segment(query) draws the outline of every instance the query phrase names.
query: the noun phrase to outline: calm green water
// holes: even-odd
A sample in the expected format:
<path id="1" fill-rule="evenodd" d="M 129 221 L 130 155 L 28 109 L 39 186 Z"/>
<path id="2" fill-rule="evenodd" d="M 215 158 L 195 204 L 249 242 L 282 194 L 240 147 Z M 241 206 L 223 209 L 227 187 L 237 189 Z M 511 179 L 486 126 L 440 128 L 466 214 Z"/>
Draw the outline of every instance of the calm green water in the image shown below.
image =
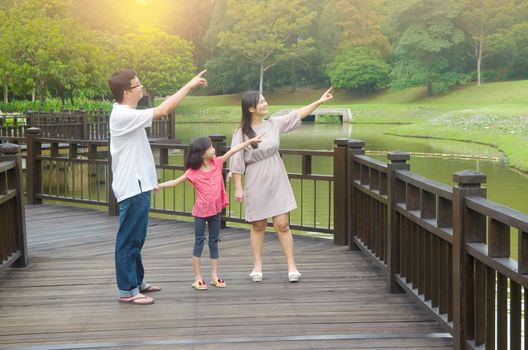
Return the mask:
<path id="1" fill-rule="evenodd" d="M 384 135 L 383 132 L 393 127 L 392 125 L 345 124 L 340 125 L 332 124 L 303 124 L 300 129 L 282 136 L 280 148 L 301 149 L 332 150 L 334 139 L 344 137 L 364 140 L 367 153 L 371 151 L 379 151 L 383 152 L 396 150 L 434 154 L 449 154 L 455 157 L 441 157 L 413 156 L 410 163 L 412 171 L 429 178 L 453 186 L 452 174 L 460 170 L 471 169 L 486 173 L 487 179 L 488 199 L 528 214 L 528 176 L 513 170 L 508 167 L 501 153 L 492 147 L 477 144 L 453 141 L 418 138 L 409 138 Z M 217 134 L 226 135 L 229 146 L 232 134 L 237 124 L 217 123 L 219 124 L 176 124 L 176 130 L 177 138 L 187 144 L 193 137 Z M 325 174 L 331 173 L 331 163 L 321 160 L 314 164 L 314 172 Z M 489 160 L 477 160 L 459 159 L 455 156 L 472 156 L 489 158 Z M 285 160 L 286 165 L 291 172 L 297 165 Z M 376 153 L 373 157 L 385 161 L 387 157 Z"/>
<path id="2" fill-rule="evenodd" d="M 282 137 L 281 148 L 286 149 L 332 150 L 335 139 L 344 137 L 364 140 L 368 154 L 377 159 L 385 161 L 387 151 L 399 150 L 420 153 L 411 157 L 411 170 L 426 177 L 452 186 L 452 174 L 460 170 L 471 169 L 485 173 L 487 177 L 487 190 L 489 199 L 524 213 L 528 213 L 528 177 L 507 167 L 501 153 L 490 147 L 476 144 L 430 139 L 396 137 L 383 134 L 391 125 L 306 124 L 297 130 Z M 105 200 L 107 188 L 104 179 L 105 170 L 103 165 L 89 169 L 87 164 L 66 165 L 62 166 L 56 162 L 43 164 L 51 176 L 45 176 L 44 187 L 46 192 L 66 196 L 96 200 Z M 291 183 L 297 200 L 298 208 L 291 213 L 291 224 L 313 226 L 330 229 L 333 225 L 333 189 L 332 182 L 292 179 Z M 194 188 L 185 182 L 183 186 L 162 191 L 153 198 L 154 208 L 189 212 L 194 203 Z M 212 124 L 194 124 L 176 124 L 177 139 L 183 143 L 188 143 L 193 137 L 217 134 L 227 135 L 227 144 L 230 145 L 231 136 L 237 125 L 224 123 Z M 331 157 L 312 157 L 312 174 L 332 174 L 333 164 Z M 230 216 L 243 217 L 241 205 L 232 199 L 233 192 L 232 183 L 227 184 L 231 204 L 227 209 Z M 301 172 L 300 156 L 286 155 L 282 157 L 289 172 Z M 163 181 L 179 177 L 183 171 L 168 169 L 159 170 L 159 179 Z M 183 165 L 183 152 L 170 153 L 170 165 Z M 517 257 L 517 232 L 512 231 L 512 257 Z M 486 159 L 466 159 L 470 156 Z M 103 174 L 102 178 L 95 174 Z"/>

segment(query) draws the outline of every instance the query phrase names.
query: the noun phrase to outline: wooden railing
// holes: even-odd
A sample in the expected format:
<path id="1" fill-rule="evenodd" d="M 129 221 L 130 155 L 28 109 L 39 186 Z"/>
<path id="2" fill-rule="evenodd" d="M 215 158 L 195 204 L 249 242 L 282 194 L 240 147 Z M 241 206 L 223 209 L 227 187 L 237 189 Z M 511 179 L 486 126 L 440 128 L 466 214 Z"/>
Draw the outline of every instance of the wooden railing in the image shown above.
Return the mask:
<path id="1" fill-rule="evenodd" d="M 10 266 L 16 266 L 21 267 L 26 265 L 27 259 L 27 249 L 25 223 L 24 203 L 23 192 L 21 188 L 22 166 L 20 151 L 20 147 L 13 144 L 4 144 L 0 146 L 0 270 Z"/>
<path id="2" fill-rule="evenodd" d="M 39 204 L 44 199 L 49 199 L 73 202 L 108 206 L 115 202 L 111 189 L 111 174 L 108 156 L 108 141 L 102 140 L 70 140 L 42 137 L 41 130 L 37 128 L 28 128 L 27 133 L 27 177 L 26 184 L 28 203 L 33 204 Z M 50 145 L 44 153 L 42 148 L 43 144 Z"/>
<path id="3" fill-rule="evenodd" d="M 528 348 L 528 338 L 524 336 L 528 322 L 527 313 L 523 312 L 528 305 L 528 216 L 485 199 L 486 191 L 482 186 L 487 177 L 483 174 L 468 170 L 453 174 L 454 188 L 411 173 L 409 163 L 410 155 L 403 152 L 388 153 L 388 165 L 364 155 L 364 142 L 349 139 L 348 144 L 347 170 L 348 241 L 352 249 L 360 248 L 387 273 L 388 288 L 392 291 L 402 289 L 412 296 L 454 336 L 454 349 L 515 349 Z M 514 260 L 510 251 L 510 238 L 513 230 L 518 236 L 518 259 Z M 339 191 L 336 181 L 336 196 Z"/>
<path id="4" fill-rule="evenodd" d="M 333 176 L 313 173 L 312 162 L 314 158 L 324 158 L 333 162 L 334 151 L 280 150 L 281 156 L 285 158 L 301 158 L 299 169 L 292 169 L 287 173 L 292 183 L 297 202 L 298 208 L 292 212 L 290 218 L 291 228 L 301 230 L 323 233 L 333 233 Z M 185 183 L 177 188 L 163 190 L 154 197 L 152 212 L 175 214 L 185 216 L 191 216 L 191 212 L 194 202 L 194 190 L 189 184 Z M 158 143 L 150 145 L 159 160 L 157 167 L 160 179 L 164 181 L 179 177 L 184 171 L 184 160 L 188 145 L 179 145 Z M 229 197 L 230 205 L 223 213 L 222 218 L 223 222 L 233 222 L 246 223 L 241 204 L 234 201 L 234 185 L 232 181 L 226 181 L 226 190 Z M 225 143 L 225 136 L 221 135 L 210 136 L 218 156 L 224 154 L 228 149 Z M 317 203 L 324 200 L 325 210 L 318 210 Z M 224 168 L 224 178 L 229 172 Z"/>
<path id="5" fill-rule="evenodd" d="M 528 323 L 528 315 L 526 311 L 528 304 L 528 216 L 485 199 L 485 189 L 479 188 L 486 178 L 481 174 L 457 173 L 454 178 L 459 184 L 454 193 L 454 198 L 464 214 L 456 218 L 454 231 L 456 255 L 458 264 L 454 268 L 459 277 L 454 284 L 456 310 L 466 310 L 459 314 L 455 311 L 455 318 L 460 318 L 461 327 L 456 330 L 455 338 L 461 341 L 467 340 L 468 347 L 472 348 L 495 343 L 497 349 L 515 349 L 528 348 L 528 339 L 525 334 Z M 518 259 L 513 261 L 510 249 L 511 231 L 518 236 Z M 524 333 L 524 344 L 521 342 Z M 524 317 L 524 330 L 522 327 Z"/>
<path id="6" fill-rule="evenodd" d="M 69 140 L 43 137 L 39 128 L 28 128 L 27 133 L 27 189 L 28 203 L 35 204 L 41 203 L 43 199 L 73 202 L 107 206 L 110 214 L 117 215 L 118 211 L 116 201 L 111 189 L 112 175 L 107 141 Z M 312 163 L 317 163 L 313 158 L 321 158 L 332 163 L 334 155 L 334 151 L 281 150 L 281 155 L 285 158 L 301 158 L 301 167 L 288 173 L 294 188 L 299 208 L 291 214 L 291 227 L 295 229 L 323 233 L 333 233 L 334 214 L 333 199 L 333 176 L 314 173 Z M 176 188 L 164 190 L 153 196 L 151 212 L 186 216 L 190 216 L 195 198 L 194 190 L 190 184 L 186 183 Z M 156 166 L 161 182 L 178 177 L 184 172 L 184 160 L 188 145 L 168 143 L 151 143 L 151 147 L 156 159 Z M 234 201 L 234 187 L 231 181 L 226 183 L 231 205 L 223 213 L 222 218 L 224 226 L 228 222 L 245 222 L 241 204 Z M 225 144 L 225 135 L 210 136 L 219 156 L 228 150 Z M 318 208 L 317 202 L 324 203 L 325 211 Z M 49 145 L 44 152 L 42 144 Z M 226 168 L 223 175 L 227 175 Z"/>
<path id="7" fill-rule="evenodd" d="M 474 171 L 461 171 L 453 175 L 454 187 L 433 181 L 410 171 L 410 154 L 403 152 L 389 152 L 387 163 L 365 156 L 364 142 L 358 140 L 336 139 L 334 151 L 280 150 L 286 165 L 289 158 L 295 158 L 297 167 L 287 167 L 299 208 L 291 214 L 291 227 L 297 229 L 334 234 L 334 243 L 362 250 L 387 274 L 387 288 L 394 292 L 403 290 L 416 299 L 454 338 L 455 348 L 520 349 L 523 334 L 528 326 L 528 316 L 521 311 L 528 306 L 528 216 L 485 199 L 485 175 Z M 43 138 L 40 129 L 30 128 L 27 132 L 27 197 L 29 203 L 38 203 L 45 199 L 72 201 L 108 206 L 110 214 L 117 215 L 117 204 L 111 190 L 111 170 L 107 141 L 86 141 Z M 164 190 L 153 197 L 151 212 L 190 216 L 195 197 L 192 186 L 185 184 L 177 188 Z M 184 161 L 188 146 L 168 143 L 153 143 L 152 147 L 160 180 L 174 179 L 184 173 Z M 231 204 L 222 216 L 223 222 L 243 222 L 242 207 L 233 200 L 233 184 L 226 182 Z M 219 156 L 227 151 L 224 135 L 210 136 Z M 511 230 L 518 235 L 518 260 L 513 259 L 510 249 Z M 326 169 L 330 161 L 333 174 L 317 174 L 316 158 L 324 159 Z M 51 145 L 45 153 L 40 145 L 45 143 Z M 324 212 L 319 209 L 324 201 Z M 524 336 L 525 349 L 528 341 Z"/>
<path id="8" fill-rule="evenodd" d="M 21 114 L 0 114 L 0 136 L 1 142 L 9 142 L 22 143 L 25 138 L 25 130 L 27 127 L 27 119 L 25 115 Z"/>
<path id="9" fill-rule="evenodd" d="M 40 129 L 43 137 L 61 139 L 84 140 L 109 140 L 109 114 L 102 110 L 95 112 L 90 112 L 82 110 L 70 111 L 64 110 L 60 112 L 53 112 L 29 111 L 24 114 L 4 114 L 0 115 L 0 139 L 19 143 L 23 143 L 26 133 L 27 128 L 35 127 Z M 167 118 L 153 121 L 151 128 L 147 128 L 147 136 L 152 140 L 164 139 L 165 140 L 175 140 L 175 116 L 172 112 Z"/>

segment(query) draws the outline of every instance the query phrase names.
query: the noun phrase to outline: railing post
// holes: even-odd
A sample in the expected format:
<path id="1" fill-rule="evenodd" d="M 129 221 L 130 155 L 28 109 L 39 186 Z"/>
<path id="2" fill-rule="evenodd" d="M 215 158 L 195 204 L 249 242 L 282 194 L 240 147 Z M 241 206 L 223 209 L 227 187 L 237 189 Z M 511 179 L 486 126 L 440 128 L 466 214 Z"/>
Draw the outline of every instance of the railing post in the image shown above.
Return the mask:
<path id="1" fill-rule="evenodd" d="M 217 134 L 213 135 L 210 135 L 209 137 L 212 143 L 212 146 L 215 148 L 216 152 L 216 156 L 221 156 L 225 153 L 224 148 L 226 145 L 226 136 L 224 135 Z M 226 219 L 222 219 L 221 222 L 221 228 L 223 229 L 227 227 Z M 227 209 L 223 208 L 221 214 L 223 218 L 226 214 L 226 210 Z M 226 175 L 224 171 L 222 174 L 225 183 L 226 179 Z M 226 164 L 224 164 L 224 169 L 226 166 Z"/>
<path id="2" fill-rule="evenodd" d="M 14 262 L 13 266 L 18 267 L 22 267 L 26 266 L 28 257 L 27 252 L 27 244 L 25 218 L 24 194 L 22 184 L 22 157 L 20 149 L 20 146 L 9 143 L 5 143 L 0 146 L 0 154 L 4 154 L 1 158 L 2 160 L 15 161 L 16 165 L 15 178 L 8 178 L 8 188 L 15 188 L 17 193 L 14 199 L 15 203 L 15 217 L 14 217 L 16 236 L 16 247 L 20 252 L 20 258 Z"/>
<path id="3" fill-rule="evenodd" d="M 27 147 L 26 170 L 26 182 L 27 204 L 41 204 L 42 200 L 36 196 L 42 187 L 41 166 L 41 161 L 36 158 L 41 155 L 41 143 L 38 139 L 43 134 L 40 128 L 31 127 L 26 130 L 26 143 Z"/>
<path id="4" fill-rule="evenodd" d="M 354 243 L 354 237 L 358 232 L 358 222 L 357 217 L 358 213 L 356 193 L 354 182 L 356 179 L 354 175 L 356 170 L 354 168 L 355 164 L 353 158 L 357 155 L 364 155 L 365 153 L 364 147 L 365 143 L 360 140 L 352 139 L 347 142 L 348 153 L 347 160 L 347 194 L 348 220 L 347 218 L 348 226 L 348 230 L 347 235 L 349 250 L 360 250 Z"/>
<path id="5" fill-rule="evenodd" d="M 466 252 L 466 243 L 470 240 L 466 233 L 470 229 L 479 229 L 476 227 L 471 228 L 466 219 L 468 212 L 465 207 L 465 198 L 468 196 L 486 196 L 486 190 L 480 186 L 486 182 L 486 175 L 476 171 L 470 170 L 465 170 L 453 174 L 453 180 L 457 185 L 453 187 L 453 280 L 453 330 L 454 350 L 465 349 L 468 336 L 468 332 L 472 332 L 474 324 L 474 313 L 472 301 L 473 293 L 473 282 L 474 274 L 472 262 Z M 485 229 L 485 218 L 481 225 L 480 229 Z"/>
<path id="6" fill-rule="evenodd" d="M 34 127 L 32 118 L 35 113 L 30 107 L 26 112 L 25 114 L 26 116 L 26 128 Z"/>
<path id="7" fill-rule="evenodd" d="M 348 245 L 348 225 L 347 221 L 348 217 L 347 200 L 347 156 L 348 138 L 338 138 L 334 140 L 334 160 L 333 164 L 334 188 L 334 244 L 339 245 Z"/>
<path id="8" fill-rule="evenodd" d="M 112 187 L 113 178 L 112 165 L 112 159 L 110 149 L 110 139 L 108 142 L 107 160 L 108 159 L 107 169 L 107 173 L 106 175 L 107 179 L 108 193 L 108 216 L 119 216 L 119 206 Z"/>
<path id="9" fill-rule="evenodd" d="M 88 124 L 87 112 L 83 109 L 82 108 L 78 110 L 80 117 L 80 122 L 81 134 L 80 136 L 81 140 L 91 139 L 88 136 L 88 127 L 87 122 Z"/>
<path id="10" fill-rule="evenodd" d="M 175 139 L 175 112 L 173 111 L 168 115 L 169 119 L 169 128 L 168 137 L 169 139 L 174 141 Z"/>
<path id="11" fill-rule="evenodd" d="M 398 216 L 396 212 L 396 204 L 402 199 L 398 197 L 397 193 L 395 172 L 399 170 L 410 170 L 410 165 L 406 162 L 410 160 L 410 154 L 406 152 L 394 151 L 387 154 L 389 162 L 387 165 L 387 194 L 388 198 L 387 203 L 387 253 L 388 275 L 388 287 L 390 292 L 398 292 L 400 289 L 396 281 L 396 275 L 400 273 L 400 237 Z"/>

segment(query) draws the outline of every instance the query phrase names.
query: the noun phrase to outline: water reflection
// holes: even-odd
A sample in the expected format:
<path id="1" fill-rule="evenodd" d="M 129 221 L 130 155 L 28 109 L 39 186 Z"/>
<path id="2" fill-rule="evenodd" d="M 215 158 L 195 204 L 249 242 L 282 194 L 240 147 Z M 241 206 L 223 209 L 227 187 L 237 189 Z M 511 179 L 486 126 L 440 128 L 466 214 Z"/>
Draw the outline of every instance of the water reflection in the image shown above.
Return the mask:
<path id="1" fill-rule="evenodd" d="M 365 141 L 367 152 L 374 151 L 379 151 L 383 152 L 397 150 L 424 153 L 486 157 L 490 160 L 470 160 L 466 159 L 413 156 L 411 160 L 411 170 L 421 175 L 452 186 L 452 173 L 466 169 L 477 170 L 486 174 L 488 181 L 486 185 L 489 199 L 528 214 L 528 202 L 525 198 L 528 193 L 528 176 L 508 168 L 501 153 L 494 148 L 478 144 L 456 141 L 400 137 L 382 134 L 395 126 L 391 125 L 352 124 L 346 123 L 340 125 L 332 124 L 303 124 L 300 129 L 288 134 L 284 135 L 281 141 L 281 148 L 329 150 L 333 148 L 333 143 L 336 138 L 343 137 L 358 139 Z M 229 146 L 232 134 L 237 125 L 229 123 L 217 123 L 199 124 L 177 124 L 176 130 L 177 137 L 184 143 L 189 142 L 192 138 L 205 135 L 220 134 L 226 135 Z M 314 166 L 314 170 L 326 173 L 331 170 L 329 163 L 322 160 Z M 385 161 L 386 157 L 376 153 L 375 158 Z"/>

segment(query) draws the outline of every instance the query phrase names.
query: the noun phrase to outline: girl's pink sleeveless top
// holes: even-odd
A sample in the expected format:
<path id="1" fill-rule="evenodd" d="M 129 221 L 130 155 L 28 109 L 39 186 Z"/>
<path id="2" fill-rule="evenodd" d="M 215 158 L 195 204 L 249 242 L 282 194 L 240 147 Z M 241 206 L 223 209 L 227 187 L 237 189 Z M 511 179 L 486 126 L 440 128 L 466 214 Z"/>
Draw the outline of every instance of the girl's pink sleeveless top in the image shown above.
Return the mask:
<path id="1" fill-rule="evenodd" d="M 197 196 L 195 204 L 192 211 L 192 215 L 196 217 L 209 217 L 217 214 L 225 207 L 229 204 L 225 189 L 224 181 L 222 176 L 222 172 L 224 161 L 222 157 L 217 157 L 211 160 L 209 171 L 204 171 L 200 169 L 187 169 L 185 173 L 187 179 L 191 182 L 195 189 Z"/>

